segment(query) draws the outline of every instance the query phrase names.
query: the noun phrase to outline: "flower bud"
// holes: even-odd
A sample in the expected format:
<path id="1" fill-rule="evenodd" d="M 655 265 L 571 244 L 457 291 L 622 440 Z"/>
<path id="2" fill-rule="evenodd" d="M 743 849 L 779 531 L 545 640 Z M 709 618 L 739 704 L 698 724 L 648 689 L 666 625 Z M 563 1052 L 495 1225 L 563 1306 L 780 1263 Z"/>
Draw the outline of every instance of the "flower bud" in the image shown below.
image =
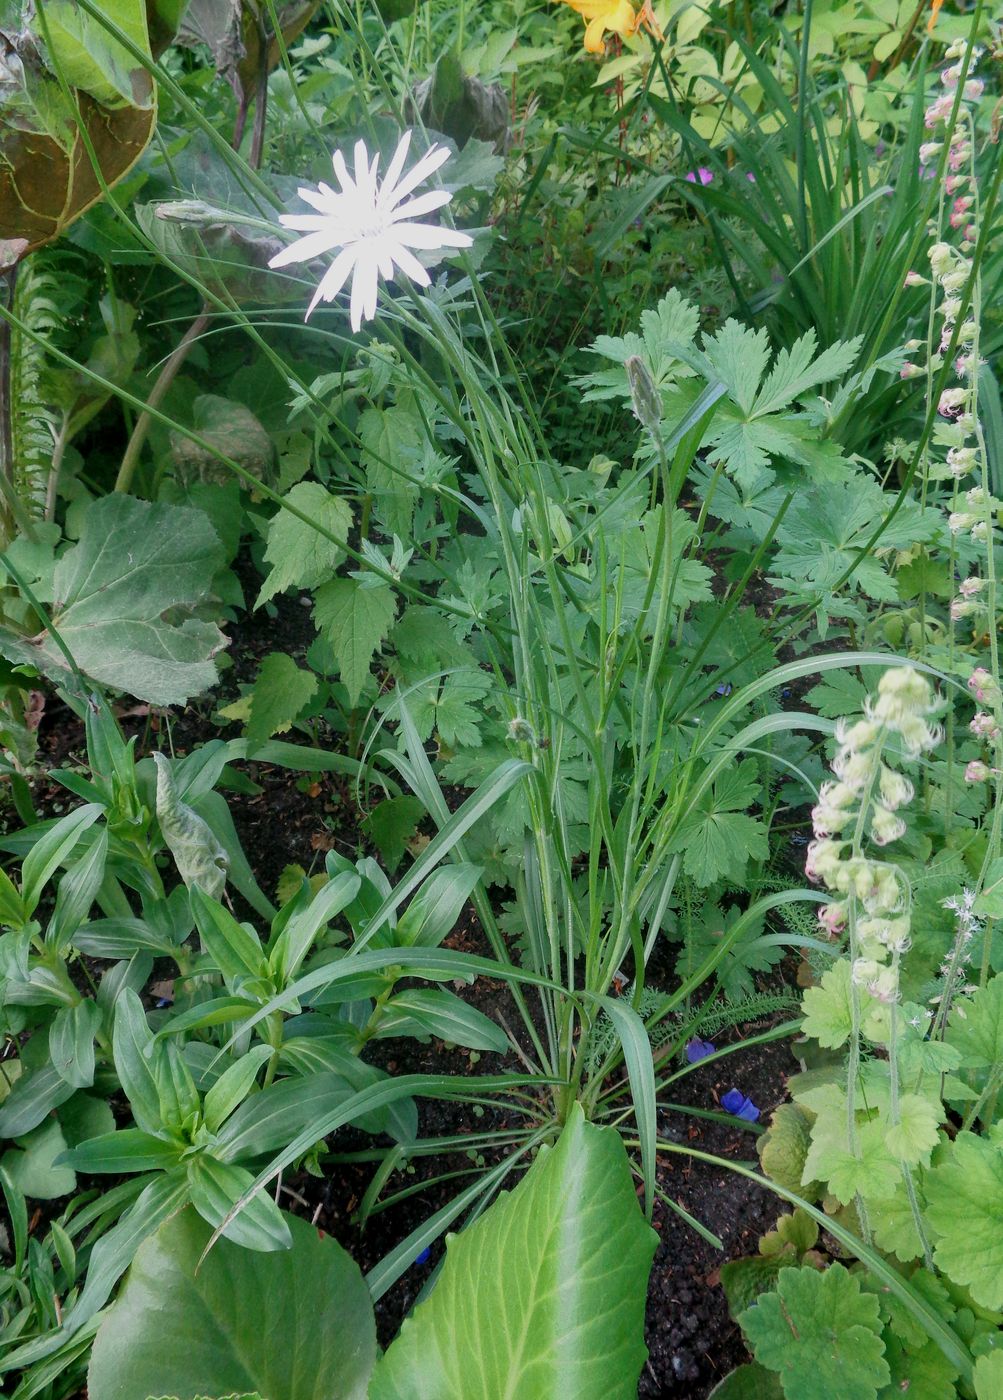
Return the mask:
<path id="1" fill-rule="evenodd" d="M 878 846 L 884 846 L 900 838 L 906 832 L 906 823 L 882 804 L 876 803 L 873 811 L 870 830 L 872 838 Z"/>
<path id="2" fill-rule="evenodd" d="M 633 411 L 636 417 L 653 437 L 657 437 L 662 416 L 662 406 L 656 386 L 650 372 L 642 359 L 636 355 L 630 355 L 625 362 L 625 366 L 631 393 Z"/>
<path id="3" fill-rule="evenodd" d="M 908 804 L 913 799 L 914 791 L 913 784 L 901 774 L 882 764 L 879 782 L 879 789 L 882 802 L 889 810 L 893 811 L 899 807 Z"/>
<path id="4" fill-rule="evenodd" d="M 979 760 L 973 760 L 967 764 L 964 775 L 965 782 L 969 784 L 978 784 L 987 781 L 992 771 L 985 763 Z"/>

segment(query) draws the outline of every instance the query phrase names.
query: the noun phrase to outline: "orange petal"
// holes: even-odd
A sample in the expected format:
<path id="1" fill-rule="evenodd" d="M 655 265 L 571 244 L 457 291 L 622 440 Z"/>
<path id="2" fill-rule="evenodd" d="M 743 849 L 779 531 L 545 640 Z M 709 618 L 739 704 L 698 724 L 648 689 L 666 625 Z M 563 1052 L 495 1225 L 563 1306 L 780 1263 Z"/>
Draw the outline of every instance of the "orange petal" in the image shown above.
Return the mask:
<path id="1" fill-rule="evenodd" d="M 929 33 L 933 32 L 943 1 L 944 0 L 932 0 L 932 5 L 931 12 L 927 27 Z"/>

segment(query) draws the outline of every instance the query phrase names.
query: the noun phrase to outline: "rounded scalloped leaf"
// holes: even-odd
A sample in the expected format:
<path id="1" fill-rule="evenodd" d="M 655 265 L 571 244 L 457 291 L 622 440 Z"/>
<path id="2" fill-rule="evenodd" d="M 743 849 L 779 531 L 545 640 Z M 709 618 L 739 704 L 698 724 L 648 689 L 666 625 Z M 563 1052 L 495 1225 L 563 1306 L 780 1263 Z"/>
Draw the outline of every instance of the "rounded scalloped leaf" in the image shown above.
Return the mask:
<path id="1" fill-rule="evenodd" d="M 1000 1400 L 1003 1395 L 1003 1351 L 997 1351 L 977 1358 L 974 1370 L 974 1384 L 976 1400 Z"/>
<path id="2" fill-rule="evenodd" d="M 936 1262 L 952 1280 L 967 1287 L 976 1303 L 994 1310 L 1003 1306 L 1003 1144 L 963 1131 L 925 1176 L 926 1218 L 939 1237 L 933 1250 Z"/>
<path id="3" fill-rule="evenodd" d="M 809 1149 L 812 1117 L 796 1104 L 783 1104 L 773 1113 L 768 1130 L 758 1139 L 756 1147 L 762 1169 L 773 1181 L 811 1201 L 817 1199 L 821 1191 L 821 1182 L 802 1183 L 802 1176 Z"/>
<path id="4" fill-rule="evenodd" d="M 821 1273 L 809 1267 L 781 1269 L 776 1291 L 765 1293 L 737 1319 L 752 1347 L 757 1362 L 780 1375 L 786 1400 L 832 1400 L 835 1377 L 840 1400 L 875 1400 L 880 1388 L 889 1385 L 890 1373 L 884 1354 L 878 1298 L 861 1290 L 859 1279 L 837 1263 Z"/>

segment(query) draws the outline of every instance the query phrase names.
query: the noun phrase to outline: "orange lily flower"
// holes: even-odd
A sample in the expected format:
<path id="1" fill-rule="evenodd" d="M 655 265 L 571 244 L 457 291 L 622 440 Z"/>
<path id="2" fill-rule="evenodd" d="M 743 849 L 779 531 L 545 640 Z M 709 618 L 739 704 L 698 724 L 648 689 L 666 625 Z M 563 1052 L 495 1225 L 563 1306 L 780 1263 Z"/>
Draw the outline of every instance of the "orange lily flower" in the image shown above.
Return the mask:
<path id="1" fill-rule="evenodd" d="M 589 52 L 600 54 L 604 52 L 606 32 L 612 32 L 623 38 L 632 37 L 643 26 L 660 42 L 664 37 L 655 18 L 650 0 L 643 0 L 640 10 L 636 12 L 630 0 L 564 0 L 587 21 L 583 47 Z"/>

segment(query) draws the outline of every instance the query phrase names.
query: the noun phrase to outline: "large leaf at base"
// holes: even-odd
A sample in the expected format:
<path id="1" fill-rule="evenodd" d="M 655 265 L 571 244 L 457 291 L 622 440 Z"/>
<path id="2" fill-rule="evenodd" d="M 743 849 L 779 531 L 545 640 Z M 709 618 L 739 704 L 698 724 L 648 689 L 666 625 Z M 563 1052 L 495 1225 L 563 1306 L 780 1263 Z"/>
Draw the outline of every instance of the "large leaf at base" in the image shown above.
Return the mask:
<path id="1" fill-rule="evenodd" d="M 253 1253 L 222 1238 L 198 1265 L 212 1231 L 190 1208 L 168 1221 L 140 1247 L 118 1299 L 97 1332 L 88 1375 L 90 1400 L 130 1400 L 165 1394 L 180 1400 L 256 1392 L 273 1400 L 363 1400 L 376 1349 L 372 1303 L 358 1267 L 337 1243 L 298 1219 L 286 1216 L 293 1238 L 292 1249 L 270 1254 Z M 323 1309 L 327 1325 L 319 1325 Z"/>
<path id="2" fill-rule="evenodd" d="M 0 70 L 0 267 L 15 261 L 26 252 L 54 238 L 102 195 L 101 179 L 110 186 L 127 173 L 147 145 L 156 124 L 156 93 L 147 69 L 96 20 L 68 0 L 48 0 L 44 27 L 32 8 L 12 3 L 3 6 Z M 182 6 L 175 0 L 155 5 L 146 0 L 105 0 L 102 10 L 150 58 L 150 33 L 159 48 L 174 29 Z M 80 129 L 83 125 L 101 173 L 99 181 Z M 73 90 L 69 99 L 59 85 L 58 71 Z M 52 48 L 47 53 L 42 39 L 47 29 Z M 14 17 L 20 10 L 25 18 L 21 29 Z"/>
<path id="3" fill-rule="evenodd" d="M 207 517 L 199 510 L 162 503 L 149 503 L 116 494 L 95 501 L 89 508 L 79 543 L 61 557 L 54 571 L 52 622 L 80 670 L 99 682 L 155 704 L 181 704 L 214 684 L 218 676 L 211 658 L 227 644 L 217 626 L 189 615 L 208 595 L 213 577 L 225 561 L 223 548 Z M 28 640 L 7 628 L 0 628 L 0 650 L 11 662 L 31 664 L 60 684 L 72 680 L 66 659 L 48 629 Z M 166 620 L 168 609 L 181 619 Z"/>
<path id="4" fill-rule="evenodd" d="M 615 1130 L 589 1124 L 576 1104 L 556 1146 L 542 1149 L 532 1168 L 512 1193 L 501 1197 L 476 1224 L 449 1240 L 442 1274 L 430 1298 L 419 1306 L 375 1369 L 369 1400 L 494 1400 L 501 1395 L 566 1400 L 627 1400 L 635 1395 L 644 1355 L 643 1324 L 647 1277 L 657 1238 L 640 1213 L 623 1144 Z"/>

